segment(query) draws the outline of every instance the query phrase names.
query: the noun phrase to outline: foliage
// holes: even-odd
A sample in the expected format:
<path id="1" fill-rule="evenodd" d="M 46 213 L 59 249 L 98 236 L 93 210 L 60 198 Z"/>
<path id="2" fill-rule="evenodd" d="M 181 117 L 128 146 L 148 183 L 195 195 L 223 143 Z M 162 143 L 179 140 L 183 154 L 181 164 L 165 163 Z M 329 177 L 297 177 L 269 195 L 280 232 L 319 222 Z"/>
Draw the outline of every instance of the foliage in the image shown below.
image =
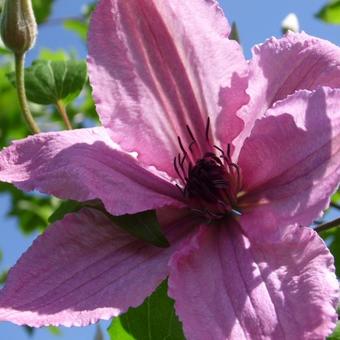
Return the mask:
<path id="1" fill-rule="evenodd" d="M 175 313 L 174 306 L 174 301 L 167 296 L 167 283 L 165 280 L 152 295 L 146 299 L 142 305 L 136 308 L 131 308 L 123 315 L 114 319 L 113 320 L 108 330 L 110 336 L 112 340 L 138 340 L 142 339 L 149 340 L 153 339 L 166 340 L 181 340 L 185 339 L 182 330 L 182 326 Z"/>
<path id="2" fill-rule="evenodd" d="M 82 16 L 80 18 L 72 19 L 68 19 L 64 21 L 64 27 L 69 30 L 72 31 L 78 35 L 81 39 L 85 41 L 87 39 L 88 25 L 90 16 L 95 7 L 95 2 L 91 3 L 91 4 L 84 6 L 84 8 L 82 12 Z"/>
<path id="3" fill-rule="evenodd" d="M 32 102 L 43 105 L 54 104 L 61 100 L 66 104 L 74 100 L 80 93 L 85 84 L 87 78 L 86 65 L 85 61 L 67 60 L 37 60 L 33 62 L 32 66 L 25 69 L 25 85 L 28 99 Z M 12 83 L 15 85 L 15 77 L 12 72 L 9 76 Z"/>
<path id="4" fill-rule="evenodd" d="M 34 0 L 32 1 L 33 5 L 33 8 L 36 18 L 38 24 L 40 24 L 48 20 L 48 16 L 49 17 L 51 13 L 54 0 Z"/>
<path id="5" fill-rule="evenodd" d="M 156 246 L 161 247 L 168 247 L 169 245 L 168 241 L 162 233 L 156 215 L 155 211 L 146 211 L 132 215 L 112 216 L 110 217 L 113 222 L 120 227 L 136 237 Z"/>
<path id="6" fill-rule="evenodd" d="M 315 16 L 321 20 L 327 23 L 332 24 L 340 24 L 340 0 L 334 0 L 332 1 L 331 1 L 327 4 L 323 6 L 320 10 Z"/>
<path id="7" fill-rule="evenodd" d="M 66 214 L 79 211 L 82 207 L 91 207 L 99 210 L 106 214 L 113 222 L 117 226 L 123 229 L 132 235 L 153 245 L 159 247 L 168 247 L 169 243 L 161 231 L 160 226 L 155 211 L 147 211 L 131 215 L 113 216 L 106 212 L 100 201 L 90 201 L 81 203 L 76 201 L 69 200 L 67 201 L 63 201 L 50 217 L 49 216 L 48 223 L 53 223 L 63 218 Z"/>
<path id="8" fill-rule="evenodd" d="M 35 117 L 44 131 L 63 130 L 64 126 L 55 104 L 60 101 L 67 106 L 67 112 L 73 127 L 78 128 L 92 126 L 98 124 L 98 119 L 87 79 L 85 60 L 79 60 L 63 50 L 53 51 L 41 48 L 39 58 L 26 68 L 26 83 L 27 93 Z M 184 339 L 181 325 L 174 311 L 174 303 L 167 295 L 167 283 L 163 282 L 157 290 L 140 306 L 136 308 L 131 308 L 123 315 L 113 320 L 108 330 L 111 339 L 127 340 L 156 338 L 163 339 L 180 340 Z M 77 202 L 62 202 L 57 199 L 37 193 L 25 193 L 8 184 L 0 183 L 0 194 L 9 198 L 10 206 L 6 216 L 16 217 L 18 227 L 23 234 L 29 234 L 33 232 L 42 232 L 48 224 L 61 219 L 66 213 L 78 210 L 82 206 Z M 13 86 L 14 80 L 13 76 L 9 76 L 12 85 L 7 76 L 13 71 L 13 64 L 10 53 L 5 48 L 0 48 L 1 59 L 0 76 L 0 105 L 2 109 L 0 117 L 0 148 L 5 147 L 13 140 L 25 138 L 30 132 L 22 121 L 21 114 L 16 98 L 16 92 Z M 161 232 L 154 210 L 140 214 L 117 217 L 110 216 L 114 222 L 132 234 L 156 246 L 164 247 L 169 244 Z M 68 18 L 62 23 L 65 28 L 76 34 L 82 41 L 86 41 L 89 18 L 94 6 L 94 2 L 85 8 L 78 18 Z M 334 256 L 336 261 L 337 275 L 340 276 L 340 228 L 335 228 L 321 233 Z M 340 0 L 327 3 L 315 16 L 327 23 L 340 24 Z M 47 23 L 53 8 L 54 0 L 32 0 L 38 24 Z M 6 281 L 7 269 L 0 270 L 0 286 Z M 340 202 L 340 194 L 336 193 L 333 197 L 334 210 Z M 336 331 L 329 339 L 340 339 L 340 327 Z M 234 38 L 237 39 L 237 30 L 233 29 Z M 53 327 L 52 332 L 59 334 L 59 330 Z M 2 257 L 0 251 L 0 263 Z"/>

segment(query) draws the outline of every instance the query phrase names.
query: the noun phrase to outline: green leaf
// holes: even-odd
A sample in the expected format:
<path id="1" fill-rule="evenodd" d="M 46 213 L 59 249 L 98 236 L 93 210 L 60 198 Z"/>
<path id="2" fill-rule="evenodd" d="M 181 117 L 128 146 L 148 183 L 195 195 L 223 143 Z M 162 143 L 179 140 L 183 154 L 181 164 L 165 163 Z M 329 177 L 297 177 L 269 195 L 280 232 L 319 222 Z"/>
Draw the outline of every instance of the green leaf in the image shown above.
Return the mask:
<path id="1" fill-rule="evenodd" d="M 53 2 L 53 0 L 34 0 L 32 1 L 33 9 L 35 14 L 36 20 L 38 24 L 45 22 L 48 18 L 51 13 Z"/>
<path id="2" fill-rule="evenodd" d="M 161 229 L 157 219 L 156 212 L 151 210 L 131 215 L 114 216 L 110 215 L 110 219 L 116 224 L 120 227 L 136 237 L 145 241 L 153 245 L 160 247 L 168 247 L 169 243 L 161 231 Z"/>
<path id="3" fill-rule="evenodd" d="M 335 259 L 336 274 L 339 278 L 340 276 L 340 246 L 339 248 L 340 240 L 340 228 L 334 228 L 322 232 L 321 231 L 320 236 L 324 239 Z"/>
<path id="4" fill-rule="evenodd" d="M 9 271 L 4 271 L 0 273 L 0 285 L 3 285 L 5 282 L 7 278 L 8 272 Z"/>
<path id="5" fill-rule="evenodd" d="M 64 27 L 69 30 L 72 31 L 77 34 L 81 39 L 86 40 L 87 38 L 88 29 L 88 25 L 86 21 L 73 19 L 69 19 L 64 21 Z"/>
<path id="6" fill-rule="evenodd" d="M 48 329 L 50 332 L 52 334 L 56 336 L 58 336 L 62 335 L 62 334 L 61 330 L 57 327 L 53 326 L 49 326 Z"/>
<path id="7" fill-rule="evenodd" d="M 28 336 L 32 337 L 34 335 L 35 329 L 31 327 L 24 325 L 23 327 Z"/>
<path id="8" fill-rule="evenodd" d="M 58 208 L 56 209 L 48 219 L 48 223 L 53 223 L 64 218 L 65 215 L 69 213 L 78 211 L 83 207 L 82 203 L 75 201 L 70 200 L 66 201 L 62 201 Z"/>
<path id="9" fill-rule="evenodd" d="M 340 338 L 340 321 L 339 323 L 338 321 L 337 326 L 333 333 L 328 338 L 327 336 L 327 340 L 339 340 Z"/>
<path id="10" fill-rule="evenodd" d="M 237 41 L 239 44 L 240 42 L 240 40 L 238 28 L 235 21 L 234 23 L 233 21 L 232 25 L 231 30 L 229 37 L 229 39 Z"/>
<path id="11" fill-rule="evenodd" d="M 321 8 L 321 9 L 315 16 L 321 20 L 327 23 L 334 24 L 340 24 L 340 0 L 335 0 L 337 1 L 332 1 Z"/>
<path id="12" fill-rule="evenodd" d="M 155 211 L 147 211 L 131 215 L 114 216 L 105 211 L 105 209 L 99 200 L 95 200 L 83 202 L 69 200 L 67 201 L 63 201 L 53 214 L 49 217 L 48 222 L 53 223 L 62 219 L 68 213 L 79 211 L 81 208 L 86 207 L 98 210 L 105 214 L 113 223 L 127 232 L 136 237 L 158 247 L 168 247 L 169 243 L 161 231 Z"/>
<path id="13" fill-rule="evenodd" d="M 55 50 L 53 51 L 47 48 L 41 48 L 39 52 L 39 59 L 50 61 L 65 61 L 70 60 L 70 56 L 62 49 Z"/>
<path id="14" fill-rule="evenodd" d="M 25 84 L 27 96 L 29 100 L 35 103 L 46 105 L 50 104 L 54 104 L 61 99 L 65 105 L 77 97 L 84 86 L 87 79 L 86 63 L 83 61 L 68 60 L 68 61 L 63 60 L 54 61 L 38 60 L 33 63 L 31 67 L 25 69 Z M 11 82 L 15 83 L 13 74 L 9 75 Z"/>
<path id="15" fill-rule="evenodd" d="M 153 339 L 162 340 L 184 340 L 184 337 L 181 324 L 175 313 L 174 306 L 174 301 L 167 296 L 167 283 L 165 280 L 152 295 L 146 299 L 142 305 L 136 308 L 131 308 L 124 314 L 119 317 L 114 319 L 108 329 L 108 332 L 112 340 L 149 340 Z"/>
<path id="16" fill-rule="evenodd" d="M 7 214 L 7 216 L 16 218 L 21 231 L 25 234 L 29 234 L 35 231 L 42 232 L 47 226 L 47 221 L 53 210 L 52 198 L 48 196 L 34 193 L 25 193 L 17 189 L 13 186 L 7 183 L 0 183 L 0 192 L 9 194 L 10 201 L 10 208 Z"/>
<path id="17" fill-rule="evenodd" d="M 332 197 L 332 202 L 335 203 L 340 203 L 340 193 L 338 190 Z"/>

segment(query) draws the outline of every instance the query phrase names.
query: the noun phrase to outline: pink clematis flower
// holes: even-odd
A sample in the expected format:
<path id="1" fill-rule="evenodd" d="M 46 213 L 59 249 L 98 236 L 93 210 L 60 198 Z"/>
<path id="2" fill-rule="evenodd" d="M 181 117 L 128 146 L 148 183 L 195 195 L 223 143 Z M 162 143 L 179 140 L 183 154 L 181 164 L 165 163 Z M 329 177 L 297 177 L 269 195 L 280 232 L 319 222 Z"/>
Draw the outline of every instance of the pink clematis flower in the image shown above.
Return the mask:
<path id="1" fill-rule="evenodd" d="M 66 199 L 82 201 L 100 199 L 111 215 L 131 214 L 155 208 L 170 247 L 161 249 L 136 239 L 112 224 L 105 214 L 89 208 L 68 215 L 40 236 L 9 273 L 7 284 L 0 294 L 0 319 L 36 327 L 50 325 L 82 326 L 118 315 L 132 306 L 137 306 L 168 276 L 169 294 L 176 302 L 175 307 L 188 339 L 321 339 L 332 332 L 337 318 L 335 309 L 338 299 L 338 285 L 334 272 L 333 259 L 324 243 L 308 225 L 327 207 L 331 195 L 339 183 L 340 145 L 340 49 L 330 43 L 304 34 L 290 34 L 280 39 L 273 38 L 254 48 L 252 61 L 246 61 L 238 44 L 228 39 L 230 28 L 215 0 L 101 0 L 93 16 L 89 36 L 89 72 L 95 100 L 103 127 L 70 131 L 42 133 L 15 143 L 0 153 L 0 179 L 28 191 L 34 189 Z"/>

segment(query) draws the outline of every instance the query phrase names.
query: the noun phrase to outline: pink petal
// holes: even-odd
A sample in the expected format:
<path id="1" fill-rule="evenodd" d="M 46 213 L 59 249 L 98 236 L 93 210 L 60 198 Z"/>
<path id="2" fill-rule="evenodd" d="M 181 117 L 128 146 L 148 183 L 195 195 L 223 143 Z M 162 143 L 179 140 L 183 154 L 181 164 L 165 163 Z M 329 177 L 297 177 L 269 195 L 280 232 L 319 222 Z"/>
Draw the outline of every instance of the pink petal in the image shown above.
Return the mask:
<path id="1" fill-rule="evenodd" d="M 304 89 L 313 90 L 321 86 L 328 86 L 333 88 L 340 87 L 340 48 L 327 41 L 310 36 L 304 33 L 290 33 L 282 39 L 271 38 L 264 43 L 253 48 L 253 57 L 250 63 L 250 71 L 249 86 L 247 91 L 251 99 L 249 105 L 241 109 L 238 114 L 245 123 L 245 128 L 239 138 L 240 144 L 249 135 L 256 119 L 262 117 L 268 108 L 269 108 L 277 101 L 283 99 L 297 90 Z"/>
<path id="2" fill-rule="evenodd" d="M 211 339 L 218 340 L 233 339 L 237 340 L 250 339 L 323 339 L 335 326 L 337 318 L 335 307 L 338 300 L 338 285 L 334 272 L 333 259 L 325 245 L 315 232 L 307 228 L 291 227 L 286 235 L 276 243 L 261 244 L 251 241 L 242 234 L 241 229 L 235 222 L 227 225 L 202 227 L 197 235 L 172 257 L 170 262 L 169 293 L 176 301 L 176 310 L 183 323 L 185 333 L 188 339 L 202 340 Z"/>
<path id="3" fill-rule="evenodd" d="M 174 174 L 172 159 L 180 152 L 177 136 L 180 136 L 184 145 L 188 146 L 192 139 L 186 128 L 187 123 L 196 137 L 197 146 L 204 150 L 206 142 L 205 129 L 209 115 L 214 129 L 214 120 L 220 111 L 218 104 L 218 95 L 221 87 L 231 87 L 232 79 L 245 76 L 247 65 L 238 43 L 228 40 L 229 26 L 215 0 L 168 1 L 158 0 L 101 0 L 93 16 L 89 34 L 89 73 L 97 108 L 104 126 L 108 128 L 111 137 L 127 151 L 137 151 L 143 164 L 152 165 L 170 174 Z M 235 88 L 232 96 L 245 96 L 244 89 Z"/>
<path id="4" fill-rule="evenodd" d="M 138 212 L 144 210 L 153 209 L 168 205 L 181 205 L 181 195 L 177 188 L 167 180 L 161 178 L 162 174 L 153 169 L 154 174 L 140 167 L 134 158 L 129 155 L 119 151 L 108 136 L 104 128 L 94 128 L 60 132 L 44 133 L 22 140 L 3 150 L 0 154 L 0 180 L 13 183 L 19 188 L 26 191 L 36 190 L 63 198 L 84 201 L 98 198 L 102 200 L 107 210 L 115 215 Z"/>
<path id="5" fill-rule="evenodd" d="M 339 107 L 340 89 L 321 88 L 313 92 L 300 91 L 275 105 L 272 109 L 268 110 L 265 117 L 257 122 L 250 137 L 246 141 L 240 153 L 239 164 L 242 170 L 244 196 L 240 203 L 245 214 L 241 219 L 244 227 L 248 225 L 251 232 L 258 231 L 260 235 L 265 225 L 278 227 L 298 223 L 304 225 L 308 225 L 319 216 L 322 210 L 328 206 L 330 196 L 334 191 L 340 182 L 340 112 Z"/>
<path id="6" fill-rule="evenodd" d="M 171 243 L 171 247 L 163 249 L 152 246 L 137 240 L 115 226 L 103 215 L 94 210 L 84 209 L 79 213 L 67 215 L 63 220 L 52 225 L 43 235 L 38 238 L 10 272 L 5 288 L 0 293 L 0 321 L 7 321 L 37 327 L 49 325 L 84 326 L 102 319 L 108 319 L 125 311 L 131 306 L 137 306 L 151 293 L 166 276 L 168 271 L 167 263 L 170 256 L 177 247 L 179 242 L 188 232 L 191 223 L 184 219 L 178 220 L 164 229 L 168 239 Z"/>

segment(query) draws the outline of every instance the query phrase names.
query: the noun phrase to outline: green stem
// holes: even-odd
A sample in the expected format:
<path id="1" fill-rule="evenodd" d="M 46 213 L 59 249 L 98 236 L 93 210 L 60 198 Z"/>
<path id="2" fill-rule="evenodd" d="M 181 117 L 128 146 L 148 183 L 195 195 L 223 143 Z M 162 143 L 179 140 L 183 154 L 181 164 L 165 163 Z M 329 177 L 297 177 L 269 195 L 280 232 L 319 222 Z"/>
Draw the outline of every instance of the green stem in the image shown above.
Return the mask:
<path id="1" fill-rule="evenodd" d="M 315 230 L 315 231 L 319 233 L 319 232 L 323 231 L 336 227 L 340 227 L 340 218 L 338 218 L 334 220 L 320 225 L 313 229 Z"/>
<path id="2" fill-rule="evenodd" d="M 15 54 L 15 65 L 16 81 L 16 85 L 19 103 L 25 120 L 30 129 L 34 133 L 39 133 L 40 130 L 35 121 L 30 111 L 26 95 L 25 85 L 24 78 L 24 70 L 25 56 L 24 52 L 19 54 Z"/>
<path id="3" fill-rule="evenodd" d="M 67 129 L 72 130 L 72 126 L 70 120 L 69 120 L 67 112 L 65 107 L 61 101 L 59 99 L 55 104 L 64 122 Z"/>

